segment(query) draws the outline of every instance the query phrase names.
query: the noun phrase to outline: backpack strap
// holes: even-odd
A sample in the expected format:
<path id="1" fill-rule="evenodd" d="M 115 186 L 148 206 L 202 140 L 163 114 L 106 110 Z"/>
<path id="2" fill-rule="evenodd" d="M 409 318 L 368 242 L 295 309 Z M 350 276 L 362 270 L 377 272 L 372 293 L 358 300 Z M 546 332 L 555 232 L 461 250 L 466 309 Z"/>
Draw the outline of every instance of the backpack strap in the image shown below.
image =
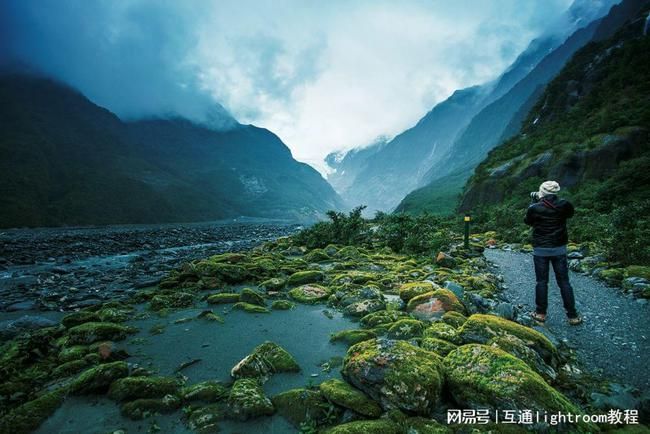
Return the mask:
<path id="1" fill-rule="evenodd" d="M 556 210 L 558 210 L 558 208 L 549 201 L 545 199 L 542 199 L 542 203 L 545 207 L 550 208 Z"/>

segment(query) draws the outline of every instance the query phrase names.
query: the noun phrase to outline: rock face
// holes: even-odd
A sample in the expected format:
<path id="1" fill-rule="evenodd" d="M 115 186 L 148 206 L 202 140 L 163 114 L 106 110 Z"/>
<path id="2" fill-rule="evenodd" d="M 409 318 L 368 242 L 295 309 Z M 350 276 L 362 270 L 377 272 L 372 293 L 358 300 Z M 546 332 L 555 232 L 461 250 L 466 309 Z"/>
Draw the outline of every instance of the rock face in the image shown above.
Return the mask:
<path id="1" fill-rule="evenodd" d="M 345 357 L 342 374 L 349 382 L 379 403 L 385 410 L 398 409 L 417 414 L 426 415 L 434 408 L 440 398 L 443 382 L 443 374 L 442 359 L 437 354 L 429 352 L 403 341 L 380 339 L 371 339 L 352 346 Z"/>
<path id="2" fill-rule="evenodd" d="M 465 313 L 465 309 L 454 293 L 446 289 L 439 289 L 415 297 L 410 300 L 407 305 L 407 311 L 417 318 L 423 320 L 429 320 L 441 318 L 446 313 L 452 311 L 461 313 Z"/>
<path id="3" fill-rule="evenodd" d="M 548 385 L 543 379 L 521 360 L 497 348 L 478 344 L 469 344 L 458 348 L 447 355 L 444 360 L 447 383 L 449 390 L 455 401 L 465 408 L 479 408 L 525 410 L 571 413 L 578 414 L 578 409 L 561 394 Z"/>
<path id="4" fill-rule="evenodd" d="M 254 349 L 254 351 L 239 362 L 231 371 L 231 377 L 238 378 L 250 377 L 264 379 L 270 375 L 277 372 L 297 372 L 301 369 L 292 356 L 288 352 L 278 345 L 272 342 L 265 342 Z"/>

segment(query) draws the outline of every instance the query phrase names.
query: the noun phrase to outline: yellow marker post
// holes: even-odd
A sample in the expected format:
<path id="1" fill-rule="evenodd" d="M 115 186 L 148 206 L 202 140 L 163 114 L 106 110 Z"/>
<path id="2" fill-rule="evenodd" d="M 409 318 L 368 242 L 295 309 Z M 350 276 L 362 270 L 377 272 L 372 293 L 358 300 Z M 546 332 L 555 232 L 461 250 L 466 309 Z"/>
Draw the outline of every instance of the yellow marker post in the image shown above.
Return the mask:
<path id="1" fill-rule="evenodd" d="M 465 225 L 464 241 L 464 245 L 465 249 L 469 249 L 469 233 L 471 218 L 469 215 L 465 215 L 464 219 Z"/>

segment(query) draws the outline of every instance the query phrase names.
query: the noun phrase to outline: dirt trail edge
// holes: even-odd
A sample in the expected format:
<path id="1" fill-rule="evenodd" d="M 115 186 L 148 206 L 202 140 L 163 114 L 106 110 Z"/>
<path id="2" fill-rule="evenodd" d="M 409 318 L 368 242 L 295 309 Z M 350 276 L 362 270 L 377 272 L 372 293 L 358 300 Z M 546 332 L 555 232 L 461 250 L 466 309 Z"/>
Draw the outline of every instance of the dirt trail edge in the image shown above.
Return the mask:
<path id="1" fill-rule="evenodd" d="M 605 376 L 625 384 L 630 384 L 645 392 L 650 390 L 650 371 L 647 367 L 647 358 L 650 353 L 650 304 L 645 300 L 638 300 L 623 293 L 619 289 L 609 287 L 594 278 L 571 271 L 570 277 L 575 294 L 577 308 L 586 321 L 580 326 L 570 326 L 567 322 L 558 288 L 551 270 L 549 278 L 549 304 L 547 320 L 544 326 L 554 335 L 576 350 L 579 359 L 585 368 L 593 371 L 602 370 Z M 532 255 L 495 249 L 484 251 L 488 261 L 495 265 L 493 272 L 503 276 L 505 285 L 504 296 L 515 306 L 521 305 L 521 312 L 531 312 L 534 308 L 534 297 L 535 279 Z"/>

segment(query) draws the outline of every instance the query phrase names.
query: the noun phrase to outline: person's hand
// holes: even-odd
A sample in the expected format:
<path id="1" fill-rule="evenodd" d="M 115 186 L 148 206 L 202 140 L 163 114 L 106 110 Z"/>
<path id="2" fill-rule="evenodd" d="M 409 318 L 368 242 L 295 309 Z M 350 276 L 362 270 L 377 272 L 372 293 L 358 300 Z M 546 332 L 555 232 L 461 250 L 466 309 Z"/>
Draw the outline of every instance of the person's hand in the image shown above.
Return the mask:
<path id="1" fill-rule="evenodd" d="M 537 202 L 539 199 L 539 193 L 537 192 L 531 192 L 530 195 L 532 201 Z"/>

